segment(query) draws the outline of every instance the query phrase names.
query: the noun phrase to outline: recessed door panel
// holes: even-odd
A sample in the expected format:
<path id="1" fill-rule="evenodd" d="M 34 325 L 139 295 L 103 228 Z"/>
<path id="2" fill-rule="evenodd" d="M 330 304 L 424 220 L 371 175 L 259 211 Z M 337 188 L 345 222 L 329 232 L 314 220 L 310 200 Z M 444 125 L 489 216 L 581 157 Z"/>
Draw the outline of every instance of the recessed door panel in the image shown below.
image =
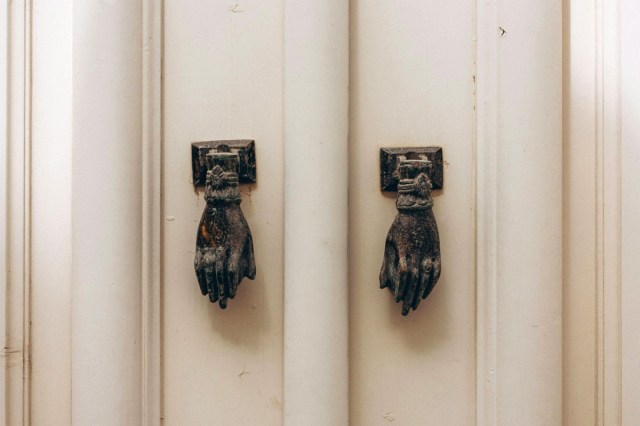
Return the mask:
<path id="1" fill-rule="evenodd" d="M 473 184 L 474 138 L 474 84 L 473 3 L 465 1 L 433 2 L 372 2 L 355 0 L 351 6 L 350 120 L 350 353 L 351 422 L 355 425 L 401 424 L 470 425 L 475 423 L 475 291 Z M 434 211 L 440 232 L 442 275 L 430 296 L 405 318 L 386 289 L 380 291 L 378 276 L 382 262 L 386 235 L 396 213 L 395 202 L 396 194 L 380 190 L 379 151 L 381 147 L 432 146 L 442 146 L 444 158 L 444 189 L 433 191 Z"/>
<path id="2" fill-rule="evenodd" d="M 283 315 L 282 198 L 283 194 L 282 165 L 282 53 L 282 1 L 248 1 L 235 5 L 229 2 L 192 0 L 188 1 L 166 1 L 164 14 L 163 179 L 163 293 L 162 298 L 163 346 L 163 399 L 164 421 L 166 425 L 239 425 L 243 424 L 280 425 L 282 420 L 282 345 Z M 197 227 L 205 205 L 202 188 L 195 190 L 192 184 L 191 142 L 215 139 L 255 139 L 258 182 L 241 186 L 242 209 L 252 232 L 257 266 L 257 275 L 255 281 L 243 280 L 235 297 L 224 311 L 201 295 L 193 268 Z"/>

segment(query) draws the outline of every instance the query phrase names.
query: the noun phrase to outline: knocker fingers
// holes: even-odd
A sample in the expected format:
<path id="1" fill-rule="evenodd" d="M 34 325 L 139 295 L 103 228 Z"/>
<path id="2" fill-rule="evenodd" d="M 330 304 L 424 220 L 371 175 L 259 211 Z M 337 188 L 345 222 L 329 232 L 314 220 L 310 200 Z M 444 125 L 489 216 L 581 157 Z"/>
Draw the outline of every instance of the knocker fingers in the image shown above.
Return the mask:
<path id="1" fill-rule="evenodd" d="M 213 303 L 217 302 L 219 298 L 219 294 L 217 284 L 215 277 L 215 273 L 214 269 L 213 264 L 208 264 L 203 268 L 204 270 L 207 284 L 207 288 L 210 301 Z"/>
<path id="2" fill-rule="evenodd" d="M 239 274 L 239 255 L 235 254 L 232 254 L 229 259 L 227 266 L 227 276 L 229 288 L 229 298 L 233 299 L 235 297 L 239 283 L 242 278 Z"/>
<path id="3" fill-rule="evenodd" d="M 412 307 L 413 307 L 414 295 L 418 293 L 417 288 L 420 284 L 419 279 L 419 269 L 413 265 L 415 262 L 411 259 L 408 276 L 407 291 L 403 301 L 402 314 L 407 315 Z"/>
<path id="4" fill-rule="evenodd" d="M 423 298 L 427 288 L 432 284 L 430 284 L 432 273 L 432 262 L 431 258 L 427 258 L 422 261 L 421 266 L 420 277 L 420 281 L 418 290 L 414 296 L 412 304 L 414 311 L 418 307 Z"/>
<path id="5" fill-rule="evenodd" d="M 215 263 L 215 274 L 219 296 L 219 305 L 222 309 L 226 309 L 228 294 L 226 290 L 226 280 L 224 268 L 224 261 L 220 256 Z"/>
<path id="6" fill-rule="evenodd" d="M 394 289 L 395 291 L 395 302 L 398 302 L 403 299 L 404 294 L 406 290 L 408 274 L 408 270 L 406 257 L 401 256 L 398 263 L 398 280 L 397 284 Z"/>
<path id="7" fill-rule="evenodd" d="M 382 289 L 386 287 L 389 287 L 391 283 L 388 277 L 390 276 L 388 269 L 389 267 L 385 257 L 379 274 L 379 278 L 380 288 Z"/>
<path id="8" fill-rule="evenodd" d="M 432 266 L 430 273 L 428 277 L 430 279 L 425 279 L 427 285 L 425 289 L 422 297 L 425 298 L 429 295 L 435 286 L 439 278 L 440 274 L 440 260 L 437 258 L 428 259 Z"/>
<path id="9" fill-rule="evenodd" d="M 434 285 L 439 280 L 441 271 L 441 260 L 439 256 L 438 254 L 438 256 L 433 258 L 432 263 L 433 261 L 433 277 Z"/>
<path id="10" fill-rule="evenodd" d="M 245 254 L 248 258 L 247 266 L 247 270 L 242 272 L 244 273 L 240 275 L 240 281 L 244 275 L 246 275 L 249 279 L 253 280 L 256 275 L 256 267 L 254 251 L 253 246 L 253 242 L 250 234 L 247 239 L 247 242 L 244 250 Z"/>
<path id="11" fill-rule="evenodd" d="M 385 246 L 385 251 L 382 265 L 379 278 L 380 286 L 381 289 L 388 287 L 395 293 L 397 286 L 393 281 L 393 277 L 396 276 L 395 260 L 396 254 L 396 249 L 392 244 L 388 243 Z"/>
<path id="12" fill-rule="evenodd" d="M 204 270 L 205 269 L 200 267 L 196 267 L 196 273 L 198 282 L 202 295 L 207 295 L 208 293 L 208 288 L 206 275 Z"/>

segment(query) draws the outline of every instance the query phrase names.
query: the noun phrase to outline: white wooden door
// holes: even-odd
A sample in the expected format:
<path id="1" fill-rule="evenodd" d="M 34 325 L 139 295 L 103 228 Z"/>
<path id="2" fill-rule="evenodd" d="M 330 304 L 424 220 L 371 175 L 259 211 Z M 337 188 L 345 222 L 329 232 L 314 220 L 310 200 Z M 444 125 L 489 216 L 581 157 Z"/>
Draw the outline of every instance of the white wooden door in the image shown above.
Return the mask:
<path id="1" fill-rule="evenodd" d="M 639 132 L 635 123 L 640 111 L 638 8 L 633 0 L 458 1 L 166 0 L 61 2 L 36 0 L 0 3 L 3 113 L 0 123 L 7 145 L 0 152 L 1 246 L 4 348 L 0 392 L 3 425 L 78 425 L 634 425 L 640 422 L 638 346 L 635 338 L 640 310 L 637 273 Z M 242 187 L 242 208 L 253 233 L 258 276 L 245 282 L 224 312 L 200 295 L 193 268 L 196 227 L 205 203 L 191 181 L 191 141 L 240 138 L 256 140 L 258 182 Z M 445 188 L 434 193 L 444 269 L 435 291 L 407 318 L 377 283 L 385 236 L 395 214 L 394 195 L 379 191 L 378 151 L 381 146 L 442 146 L 444 150 Z"/>

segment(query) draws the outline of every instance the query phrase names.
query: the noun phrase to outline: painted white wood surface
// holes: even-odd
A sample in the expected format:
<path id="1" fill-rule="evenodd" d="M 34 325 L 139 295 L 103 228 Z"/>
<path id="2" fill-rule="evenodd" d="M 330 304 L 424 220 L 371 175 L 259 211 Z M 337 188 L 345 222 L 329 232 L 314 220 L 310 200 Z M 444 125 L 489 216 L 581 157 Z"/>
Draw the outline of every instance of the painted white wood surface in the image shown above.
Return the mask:
<path id="1" fill-rule="evenodd" d="M 71 213 L 72 103 L 72 33 L 73 11 L 72 4 L 51 0 L 37 0 L 32 2 L 32 96 L 34 100 L 32 110 L 32 158 L 31 181 L 32 185 L 31 206 L 31 309 L 34 315 L 31 325 L 31 347 L 30 422 L 34 425 L 64 426 L 71 424 L 71 324 L 70 320 L 71 296 Z"/>
<path id="2" fill-rule="evenodd" d="M 564 15 L 564 93 L 563 230 L 563 271 L 564 281 L 563 304 L 563 403 L 565 424 L 598 424 L 598 381 L 594 373 L 597 369 L 598 355 L 598 325 L 595 319 L 599 285 L 597 256 L 598 232 L 596 201 L 598 195 L 597 160 L 600 156 L 597 147 L 598 139 L 594 119 L 596 115 L 596 16 L 597 10 L 595 2 L 573 1 L 564 9 L 573 11 Z"/>
<path id="3" fill-rule="evenodd" d="M 564 180 L 564 326 L 563 359 L 564 424 L 623 424 L 623 397 L 621 368 L 623 355 L 621 338 L 622 288 L 621 265 L 623 249 L 621 237 L 626 234 L 621 222 L 626 210 L 635 208 L 633 203 L 621 203 L 621 153 L 621 115 L 620 106 L 622 89 L 620 80 L 621 66 L 620 34 L 621 28 L 620 2 L 616 0 L 601 0 L 588 2 L 572 1 L 565 9 L 565 85 L 564 114 L 565 123 Z"/>
<path id="4" fill-rule="evenodd" d="M 140 2 L 114 2 L 87 1 L 73 3 L 73 111 L 72 204 L 71 383 L 72 401 L 72 423 L 87 425 L 141 424 L 141 329 L 141 209 L 140 184 L 141 180 L 142 90 L 142 10 Z"/>
<path id="5" fill-rule="evenodd" d="M 552 0 L 543 2 L 503 1 L 477 2 L 477 8 L 477 203 L 477 278 L 478 282 L 477 327 L 478 358 L 477 367 L 477 423 L 482 425 L 539 424 L 560 424 L 562 413 L 561 388 L 561 300 L 562 295 L 561 238 L 562 188 L 558 185 L 562 177 L 562 89 L 561 2 Z"/>
<path id="6" fill-rule="evenodd" d="M 620 110 L 621 166 L 620 170 L 621 188 L 621 309 L 620 315 L 621 333 L 621 412 L 622 424 L 631 425 L 640 423 L 640 342 L 637 337 L 640 326 L 640 250 L 640 193 L 638 189 L 640 182 L 640 31 L 638 24 L 640 17 L 640 3 L 632 0 L 622 0 L 620 14 L 621 20 L 620 73 Z"/>
<path id="7" fill-rule="evenodd" d="M 414 425 L 427 418 L 435 424 L 559 424 L 561 420 L 561 198 L 562 145 L 561 116 L 562 98 L 561 1 L 537 2 L 481 2 L 476 10 L 468 3 L 427 4 L 419 2 L 352 2 L 352 53 L 350 221 L 352 417 L 355 424 L 374 424 L 392 420 Z M 435 211 L 441 231 L 444 268 L 442 279 L 426 303 L 408 318 L 401 318 L 389 297 L 377 289 L 377 275 L 385 235 L 395 213 L 392 198 L 381 195 L 377 186 L 377 149 L 385 145 L 425 145 L 442 145 L 447 163 L 444 190 L 435 197 Z M 478 369 L 476 373 L 476 314 L 477 318 Z M 475 223 L 476 195 L 479 219 Z M 543 196 L 535 189 L 545 187 Z M 477 25 L 477 45 L 473 43 Z"/>
<path id="8" fill-rule="evenodd" d="M 142 424 L 148 426 L 158 425 L 162 418 L 162 272 L 162 151 L 162 99 L 163 3 L 155 0 L 142 0 L 143 13 L 142 112 L 142 171 L 142 263 L 141 267 L 142 289 L 142 303 L 141 308 L 142 326 Z"/>
<path id="9" fill-rule="evenodd" d="M 496 362 L 495 373 L 484 365 L 479 365 L 478 384 L 490 378 L 493 383 L 489 393 L 495 392 L 495 406 L 483 406 L 488 414 L 495 408 L 495 419 L 490 413 L 480 424 L 512 425 L 560 424 L 562 417 L 562 358 L 561 309 L 562 291 L 561 238 L 562 189 L 559 183 L 562 178 L 562 47 L 559 41 L 562 37 L 561 2 L 557 0 L 537 1 L 499 1 L 493 6 L 487 6 L 483 13 L 495 14 L 493 19 L 483 23 L 496 22 L 498 26 L 478 24 L 478 86 L 488 85 L 489 102 L 478 92 L 478 118 L 487 112 L 483 129 L 496 129 L 486 136 L 478 133 L 478 152 L 487 149 L 495 156 L 495 181 L 478 181 L 478 201 L 485 199 L 484 194 L 495 198 L 495 216 L 490 217 L 487 229 L 495 233 L 495 257 L 488 255 L 490 265 L 479 263 L 479 271 L 485 272 L 487 266 L 494 267 L 494 323 L 479 323 L 480 334 L 486 332 L 483 326 L 495 327 L 495 342 L 490 347 Z M 478 229 L 483 230 L 485 222 L 478 220 Z"/>
<path id="10" fill-rule="evenodd" d="M 385 424 L 443 416 L 441 424 L 514 424 L 512 419 L 561 424 L 635 425 L 638 418 L 638 344 L 637 244 L 638 112 L 637 7 L 633 0 L 601 0 L 564 2 L 564 42 L 559 35 L 560 2 L 538 2 L 418 3 L 350 1 L 351 135 L 350 155 L 351 371 L 337 386 L 351 386 L 351 424 Z M 61 9 L 49 1 L 0 3 L 5 30 L 0 49 L 7 91 L 6 149 L 0 153 L 0 206 L 5 210 L 1 258 L 12 272 L 2 280 L 3 324 L 2 424 L 68 424 L 72 411 L 77 425 L 97 415 L 107 425 L 117 416 L 155 424 L 209 424 L 282 424 L 284 374 L 283 218 L 286 72 L 286 5 L 283 1 L 211 2 L 154 2 L 81 2 Z M 404 143 L 442 143 L 447 162 L 445 189 L 436 195 L 436 213 L 442 228 L 446 265 L 463 256 L 465 260 L 448 269 L 430 299 L 404 320 L 386 294 L 376 288 L 383 239 L 394 215 L 393 199 L 377 190 L 377 147 Z M 195 227 L 203 206 L 189 182 L 189 142 L 219 137 L 254 137 L 258 140 L 259 184 L 243 189 L 243 208 L 255 237 L 259 279 L 245 282 L 237 299 L 223 314 L 199 295 L 191 265 Z M 562 372 L 558 368 L 558 305 L 541 306 L 536 296 L 558 297 L 558 263 L 546 263 L 549 280 L 519 261 L 537 247 L 539 260 L 553 252 L 564 266 Z M 563 167 L 562 241 L 558 229 L 559 211 L 543 206 L 555 233 L 544 247 L 535 231 L 540 220 L 520 209 L 542 209 L 542 195 L 558 202 L 559 167 Z M 564 55 L 564 158 L 559 166 L 548 152 L 557 152 L 558 115 L 545 103 L 558 97 L 557 61 L 560 47 Z M 83 272 L 108 265 L 81 256 L 99 235 L 107 259 L 123 258 L 123 247 L 133 248 L 123 263 L 85 280 Z M 73 149 L 87 154 L 89 164 L 73 159 L 78 172 L 71 175 L 71 125 L 76 129 Z M 109 199 L 96 197 L 96 188 L 117 201 L 91 216 L 83 214 Z M 85 186 L 86 179 L 109 164 L 108 180 Z M 302 405 L 308 396 L 294 392 L 287 400 Z M 298 371 L 330 355 L 301 360 Z M 103 223 L 126 217 L 106 235 Z M 75 73 L 71 76 L 71 36 L 76 49 Z M 563 377 L 563 408 L 559 407 L 559 377 Z M 550 309 L 542 323 L 527 321 Z M 345 397 L 339 406 L 327 416 L 345 412 Z M 163 47 L 165 66 L 162 86 L 160 60 Z M 332 370 L 335 383 L 345 364 Z M 82 107 L 71 117 L 71 101 Z M 73 249 L 75 280 L 68 258 Z M 94 360 L 103 360 L 103 369 L 92 368 Z M 104 13 L 112 19 L 87 20 Z"/>
<path id="11" fill-rule="evenodd" d="M 623 423 L 622 400 L 622 374 L 621 307 L 621 224 L 622 210 L 621 197 L 620 94 L 621 59 L 620 40 L 620 1 L 612 0 L 601 0 L 596 2 L 597 13 L 597 47 L 596 51 L 597 69 L 597 104 L 596 127 L 598 131 L 598 145 L 599 159 L 597 163 L 598 173 L 597 183 L 599 194 L 596 206 L 598 213 L 598 281 L 598 303 L 596 315 L 598 327 L 598 346 L 599 356 L 597 368 L 598 398 L 598 422 L 606 425 Z"/>
<path id="12" fill-rule="evenodd" d="M 348 150 L 349 62 L 349 4 L 344 1 L 286 0 L 285 4 L 284 109 L 285 153 L 284 157 L 285 183 L 284 189 L 285 297 L 284 373 L 285 425 L 349 425 L 348 305 L 349 301 L 347 275 L 348 202 L 349 176 Z"/>
<path id="13" fill-rule="evenodd" d="M 8 140 L 9 132 L 8 114 L 9 104 L 8 99 L 9 65 L 8 25 L 9 21 L 8 1 L 4 0 L 0 3 L 0 51 L 0 74 L 2 81 L 0 88 L 0 133 L 4 142 L 0 151 L 0 210 L 5 213 L 0 217 L 0 270 L 4 271 L 0 279 L 0 306 L 7 307 L 8 283 L 9 277 L 8 273 L 9 261 L 8 257 L 9 245 L 8 235 L 9 231 L 8 196 L 10 191 L 8 175 L 9 165 Z M 0 423 L 5 425 L 9 408 L 7 397 L 7 357 L 3 355 L 0 359 Z M 6 348 L 7 341 L 7 320 L 6 315 L 0 315 L 0 337 Z"/>
<path id="14" fill-rule="evenodd" d="M 2 293 L 2 334 L 3 340 L 1 393 L 3 402 L 0 414 L 0 423 L 8 425 L 29 423 L 30 334 L 30 255 L 30 191 L 31 187 L 30 174 L 31 102 L 30 69 L 31 35 L 30 29 L 31 7 L 25 2 L 3 2 L 1 6 L 3 54 L 2 67 L 4 88 L 2 130 L 4 134 L 3 154 L 0 169 L 3 175 L 4 228 L 2 232 L 3 239 L 1 253 L 5 267 L 3 278 L 0 285 Z"/>
<path id="15" fill-rule="evenodd" d="M 480 405 L 480 424 L 512 425 L 560 424 L 562 417 L 562 263 L 562 187 L 558 184 L 562 178 L 562 2 L 555 0 L 532 2 L 526 1 L 486 3 L 479 7 L 479 16 L 488 16 L 478 21 L 478 99 L 478 152 L 488 152 L 495 163 L 478 163 L 478 215 L 484 208 L 484 201 L 492 197 L 496 206 L 482 213 L 486 221 L 478 220 L 478 236 L 488 231 L 495 240 L 492 246 L 478 245 L 479 286 L 478 298 L 492 297 L 494 321 L 478 322 L 479 351 L 486 351 L 488 360 L 495 357 L 495 367 L 479 362 L 478 393 L 494 394 L 495 404 Z M 487 307 L 479 302 L 479 310 Z M 495 337 L 488 335 L 493 330 Z"/>
<path id="16" fill-rule="evenodd" d="M 435 2 L 351 1 L 349 230 L 350 290 L 350 412 L 353 425 L 412 424 L 473 424 L 475 420 L 475 343 L 474 192 L 473 188 L 474 122 L 473 11 L 471 3 L 465 1 Z M 443 272 L 439 282 L 429 298 L 405 318 L 388 291 L 379 289 L 379 274 L 386 235 L 396 214 L 395 193 L 380 192 L 379 148 L 385 146 L 420 146 L 441 145 L 446 163 L 444 189 L 434 192 L 434 211 L 440 232 Z"/>
<path id="17" fill-rule="evenodd" d="M 176 0 L 164 2 L 164 35 L 162 179 L 162 398 L 164 425 L 242 425 L 247 424 L 278 425 L 282 423 L 283 347 L 283 6 L 280 0 L 253 0 L 236 4 L 218 0 Z M 256 140 L 257 184 L 241 186 L 243 211 L 252 232 L 257 266 L 256 280 L 243 280 L 235 297 L 224 312 L 201 295 L 193 268 L 196 229 L 205 205 L 202 190 L 195 191 L 191 182 L 191 142 L 204 140 L 252 138 Z"/>

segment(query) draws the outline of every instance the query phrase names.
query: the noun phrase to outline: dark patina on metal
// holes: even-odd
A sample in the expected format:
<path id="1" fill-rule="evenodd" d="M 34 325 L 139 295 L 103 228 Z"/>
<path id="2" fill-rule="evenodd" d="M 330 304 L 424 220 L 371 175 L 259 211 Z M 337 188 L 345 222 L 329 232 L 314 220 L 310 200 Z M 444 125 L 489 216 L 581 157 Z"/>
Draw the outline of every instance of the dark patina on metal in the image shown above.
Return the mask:
<path id="1" fill-rule="evenodd" d="M 406 148 L 404 154 L 396 155 L 397 167 L 393 174 L 397 182 L 398 196 L 396 202 L 398 213 L 387 235 L 383 262 L 380 274 L 380 288 L 389 288 L 396 302 L 402 302 L 402 314 L 407 316 L 411 309 L 415 310 L 423 299 L 429 295 L 435 286 L 440 276 L 441 266 L 439 235 L 435 217 L 432 210 L 433 204 L 431 193 L 434 186 L 431 179 L 434 175 L 433 164 L 426 153 L 417 153 L 418 148 Z M 438 153 L 442 165 L 442 151 L 437 147 L 434 153 Z M 380 151 L 382 161 L 383 152 L 388 149 L 384 148 Z M 386 166 L 381 162 L 381 167 Z"/>
<path id="2" fill-rule="evenodd" d="M 254 140 L 243 139 L 241 140 L 221 140 L 196 142 L 192 143 L 192 173 L 193 183 L 196 187 L 205 185 L 207 176 L 207 164 L 206 159 L 209 152 L 227 151 L 237 154 L 238 158 L 238 169 L 237 171 L 240 183 L 252 183 L 256 182 L 256 167 L 255 144 Z"/>
<path id="3" fill-rule="evenodd" d="M 198 227 L 194 265 L 196 274 L 202 294 L 207 295 L 212 303 L 218 303 L 222 310 L 226 308 L 228 299 L 234 299 L 239 284 L 245 276 L 254 280 L 256 273 L 255 261 L 251 231 L 240 207 L 241 199 L 239 188 L 239 179 L 240 157 L 238 152 L 233 152 L 228 144 L 220 144 L 209 148 L 205 158 L 206 174 L 205 180 L 206 184 L 205 195 L 206 205 Z"/>
<path id="4" fill-rule="evenodd" d="M 423 155 L 432 163 L 428 173 L 433 189 L 442 189 L 444 177 L 443 168 L 443 156 L 441 147 L 410 147 L 408 148 L 381 148 L 380 153 L 381 189 L 384 191 L 397 191 L 398 177 L 397 172 L 400 158 L 418 158 Z"/>

